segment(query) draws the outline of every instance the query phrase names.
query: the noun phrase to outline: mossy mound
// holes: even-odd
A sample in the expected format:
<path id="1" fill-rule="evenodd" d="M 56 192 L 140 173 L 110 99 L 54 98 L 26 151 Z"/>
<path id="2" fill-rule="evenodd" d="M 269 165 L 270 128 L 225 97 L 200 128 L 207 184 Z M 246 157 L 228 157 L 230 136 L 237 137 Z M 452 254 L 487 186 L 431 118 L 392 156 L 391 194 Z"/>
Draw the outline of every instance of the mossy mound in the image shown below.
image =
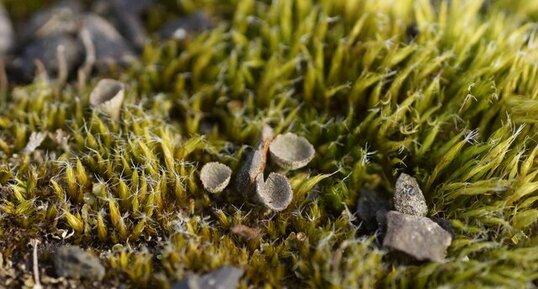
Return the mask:
<path id="1" fill-rule="evenodd" d="M 246 269 L 239 288 L 479 288 L 484 287 L 533 288 L 538 286 L 538 73 L 537 2 L 525 0 L 498 1 L 330 0 L 261 1 L 250 0 L 164 1 L 147 12 L 147 30 L 155 32 L 164 20 L 203 8 L 218 19 L 216 28 L 181 42 L 153 40 L 130 68 L 95 76 L 84 86 L 39 79 L 28 85 L 4 87 L 0 105 L 0 283 L 15 289 L 33 284 L 31 239 L 39 240 L 41 282 L 47 289 L 62 283 L 80 288 L 109 287 L 124 283 L 134 288 L 166 288 L 192 271 L 202 273 L 229 264 Z M 354 213 L 361 188 L 368 188 L 390 197 L 400 171 L 415 176 L 422 187 L 431 215 L 449 219 L 456 235 L 445 262 L 410 264 L 398 261 L 381 248 L 375 235 L 364 234 Z M 218 161 L 237 171 L 246 152 L 245 145 L 254 146 L 263 125 L 270 124 L 277 133 L 294 132 L 312 142 L 317 154 L 306 168 L 288 174 L 294 194 L 292 204 L 282 212 L 268 212 L 230 188 L 218 195 L 205 192 L 199 180 L 200 169 L 207 162 Z M 103 283 L 55 280 L 50 251 L 59 244 L 75 244 L 99 254 L 107 270 Z M 99 79 L 106 77 L 122 80 L 127 86 L 119 122 L 90 109 L 89 94 Z M 6 1 L 14 17 L 25 17 L 43 1 Z M 32 132 L 48 135 L 38 149 L 24 151 Z M 238 224 L 258 229 L 258 238 L 244 238 L 232 230 Z"/>

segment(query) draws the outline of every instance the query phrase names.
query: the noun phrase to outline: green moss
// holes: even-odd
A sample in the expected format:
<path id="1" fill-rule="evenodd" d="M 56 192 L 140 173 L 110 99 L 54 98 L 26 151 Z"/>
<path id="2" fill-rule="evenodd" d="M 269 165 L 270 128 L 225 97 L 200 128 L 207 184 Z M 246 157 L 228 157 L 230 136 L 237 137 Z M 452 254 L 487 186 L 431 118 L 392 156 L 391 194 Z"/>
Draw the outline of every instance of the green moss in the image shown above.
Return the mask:
<path id="1" fill-rule="evenodd" d="M 167 3 L 182 13 L 203 7 L 220 19 L 218 27 L 182 43 L 156 41 L 148 44 L 138 62 L 124 72 L 112 75 L 128 84 L 121 121 L 113 122 L 90 109 L 88 96 L 98 77 L 82 88 L 38 81 L 26 86 L 13 87 L 0 107 L 0 247 L 4 260 L 16 260 L 28 252 L 29 239 L 36 238 L 46 242 L 79 244 L 102 254 L 108 271 L 105 282 L 124 282 L 134 287 L 157 288 L 184 277 L 187 271 L 204 272 L 228 263 L 246 269 L 240 288 L 260 288 L 421 288 L 534 287 L 538 281 L 538 211 L 535 204 L 538 199 L 538 56 L 534 22 L 538 17 L 538 5 L 532 1 L 466 1 L 312 0 L 278 1 L 180 1 L 181 5 Z M 359 235 L 359 222 L 353 215 L 360 188 L 368 187 L 390 196 L 397 174 L 402 171 L 415 175 L 422 187 L 432 214 L 449 219 L 457 234 L 445 263 L 403 264 L 396 261 L 377 245 L 376 237 Z M 231 189 L 217 196 L 204 191 L 197 177 L 204 162 L 219 161 L 237 171 L 244 153 L 243 145 L 254 145 L 261 127 L 268 122 L 279 132 L 292 131 L 307 138 L 316 148 L 316 156 L 306 169 L 290 174 L 295 199 L 287 210 L 279 213 L 267 212 Z M 261 228 L 262 238 L 247 241 L 229 230 L 237 224 Z M 32 132 L 51 132 L 51 136 L 33 153 L 22 152 Z M 7 6 L 24 14 L 23 8 L 12 0 Z M 44 258 L 44 275 L 51 266 Z M 63 133 L 68 141 L 54 140 Z M 414 26 L 420 32 L 415 36 L 410 32 Z"/>

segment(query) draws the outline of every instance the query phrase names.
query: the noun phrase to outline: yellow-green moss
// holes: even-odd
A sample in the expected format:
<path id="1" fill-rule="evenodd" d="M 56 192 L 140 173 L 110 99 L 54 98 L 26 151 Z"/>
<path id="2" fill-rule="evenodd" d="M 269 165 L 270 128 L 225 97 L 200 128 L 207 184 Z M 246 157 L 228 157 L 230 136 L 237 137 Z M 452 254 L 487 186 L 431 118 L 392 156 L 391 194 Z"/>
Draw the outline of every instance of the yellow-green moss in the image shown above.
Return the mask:
<path id="1" fill-rule="evenodd" d="M 531 288 L 538 283 L 538 135 L 538 40 L 535 35 L 538 4 L 534 1 L 319 0 L 269 1 L 239 0 L 166 3 L 170 16 L 204 8 L 220 19 L 216 28 L 182 43 L 155 41 L 148 44 L 138 62 L 126 71 L 109 75 L 128 84 L 121 121 L 114 122 L 90 110 L 88 96 L 100 76 L 96 76 L 85 88 L 37 81 L 29 85 L 13 87 L 0 107 L 0 247 L 4 260 L 16 260 L 30 251 L 26 245 L 34 237 L 44 242 L 77 244 L 101 254 L 107 268 L 106 282 L 123 282 L 134 287 L 159 288 L 184 277 L 187 271 L 204 272 L 228 263 L 246 269 L 240 288 L 437 288 L 478 288 L 482 287 Z M 446 263 L 400 264 L 378 247 L 375 237 L 358 234 L 359 221 L 353 215 L 360 188 L 368 187 L 390 196 L 398 171 L 416 175 L 426 197 L 431 215 L 446 217 L 457 232 Z M 291 131 L 308 139 L 316 148 L 316 156 L 306 169 L 289 175 L 295 196 L 289 208 L 279 213 L 266 212 L 231 189 L 217 196 L 204 191 L 197 177 L 204 162 L 219 161 L 237 171 L 246 145 L 254 145 L 261 127 L 268 122 L 279 132 Z M 262 229 L 262 238 L 247 241 L 229 231 L 237 223 Z M 32 131 L 52 133 L 39 149 L 29 154 L 22 151 Z M 8 1 L 8 8 L 27 13 L 17 1 Z M 45 256 L 43 274 L 52 273 Z M 62 133 L 68 137 L 66 142 L 52 140 Z"/>

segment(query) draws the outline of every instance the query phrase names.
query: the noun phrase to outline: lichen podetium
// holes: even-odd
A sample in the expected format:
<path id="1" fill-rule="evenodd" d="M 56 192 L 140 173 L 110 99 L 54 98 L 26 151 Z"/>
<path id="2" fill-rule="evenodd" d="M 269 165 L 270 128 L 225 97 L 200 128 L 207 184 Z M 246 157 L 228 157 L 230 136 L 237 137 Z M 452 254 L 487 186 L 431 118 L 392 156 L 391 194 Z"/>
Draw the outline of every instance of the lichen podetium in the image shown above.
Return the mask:
<path id="1" fill-rule="evenodd" d="M 85 84 L 55 82 L 55 75 L 26 84 L 10 85 L 0 99 L 0 283 L 12 289 L 34 284 L 31 265 L 31 239 L 39 240 L 41 282 L 45 288 L 57 288 L 50 249 L 62 244 L 78 245 L 100 256 L 107 273 L 102 282 L 72 281 L 79 288 L 110 288 L 124 284 L 133 288 L 165 288 L 194 272 L 203 274 L 227 264 L 245 269 L 238 288 L 533 288 L 538 286 L 538 41 L 536 34 L 538 1 L 518 0 L 479 1 L 469 0 L 295 0 L 291 1 L 241 0 L 164 0 L 148 9 L 145 26 L 152 33 L 174 16 L 204 9 L 216 19 L 216 27 L 182 41 L 152 39 L 130 67 L 91 76 Z M 397 176 L 403 172 L 414 176 L 422 189 L 431 215 L 449 220 L 456 233 L 445 262 L 407 263 L 391 258 L 374 234 L 363 234 L 355 210 L 361 188 L 391 197 Z M 294 194 L 291 204 L 281 212 L 270 212 L 232 189 L 216 195 L 206 192 L 198 178 L 204 163 L 219 161 L 237 172 L 249 146 L 255 146 L 263 125 L 271 125 L 277 134 L 291 132 L 304 137 L 315 147 L 315 157 L 305 168 L 287 173 Z M 126 84 L 125 97 L 118 122 L 90 108 L 89 94 L 101 78 L 113 78 Z M 27 18 L 43 0 L 8 0 L 4 4 L 16 22 Z M 31 152 L 24 150 L 32 133 L 48 133 L 42 143 Z M 231 229 L 241 224 L 260 233 L 258 238 L 244 238 Z"/>

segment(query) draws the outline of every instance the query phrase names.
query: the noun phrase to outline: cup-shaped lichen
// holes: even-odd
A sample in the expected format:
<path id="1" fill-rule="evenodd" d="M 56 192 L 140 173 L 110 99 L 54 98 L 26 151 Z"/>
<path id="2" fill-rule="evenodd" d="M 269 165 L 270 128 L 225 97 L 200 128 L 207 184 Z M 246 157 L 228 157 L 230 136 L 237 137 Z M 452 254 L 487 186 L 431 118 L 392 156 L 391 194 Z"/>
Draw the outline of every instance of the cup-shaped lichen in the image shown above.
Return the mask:
<path id="1" fill-rule="evenodd" d="M 263 180 L 263 175 L 259 175 L 256 182 L 256 199 L 262 204 L 268 208 L 277 211 L 281 211 L 287 208 L 287 206 L 292 202 L 293 193 L 289 182 L 287 178 L 283 175 L 276 173 L 270 173 L 266 181 Z"/>
<path id="2" fill-rule="evenodd" d="M 102 112 L 110 116 L 112 120 L 117 120 L 119 116 L 124 97 L 125 85 L 121 82 L 115 80 L 109 79 L 101 79 L 90 95 L 90 103 L 93 107 Z"/>
<path id="3" fill-rule="evenodd" d="M 314 148 L 304 137 L 296 135 L 292 133 L 286 133 L 278 136 L 274 139 L 269 148 L 272 160 L 279 166 L 287 170 L 292 170 L 304 167 L 313 159 L 315 152 Z"/>
<path id="4" fill-rule="evenodd" d="M 223 191 L 227 187 L 229 183 L 231 178 L 232 170 L 227 166 L 221 163 L 215 162 L 210 162 L 203 166 L 200 174 L 200 178 L 205 189 L 212 193 L 218 193 Z"/>

